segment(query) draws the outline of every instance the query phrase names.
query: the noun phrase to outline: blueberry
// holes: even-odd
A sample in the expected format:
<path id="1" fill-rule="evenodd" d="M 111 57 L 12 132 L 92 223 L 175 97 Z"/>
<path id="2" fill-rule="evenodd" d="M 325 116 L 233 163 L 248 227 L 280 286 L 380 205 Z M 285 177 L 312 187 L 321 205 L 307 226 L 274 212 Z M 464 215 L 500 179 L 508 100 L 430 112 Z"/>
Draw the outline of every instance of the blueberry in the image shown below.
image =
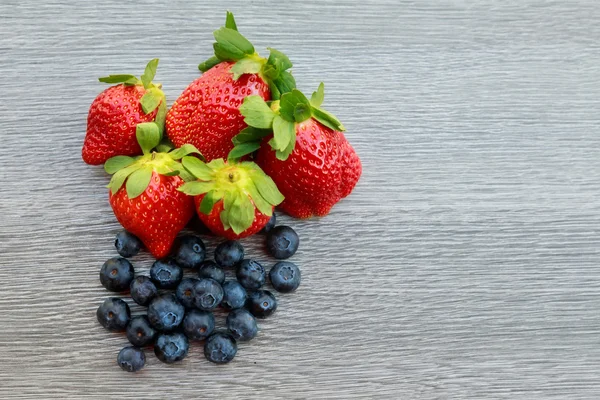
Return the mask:
<path id="1" fill-rule="evenodd" d="M 223 298 L 223 290 L 220 284 L 214 280 L 209 278 L 205 278 L 198 281 L 194 288 L 194 306 L 200 310 L 211 311 L 219 305 Z"/>
<path id="2" fill-rule="evenodd" d="M 267 233 L 271 231 L 276 224 L 276 216 L 274 212 L 273 213 L 270 219 L 260 232 L 263 233 Z"/>
<path id="3" fill-rule="evenodd" d="M 223 268 L 229 268 L 233 267 L 237 265 L 243 260 L 244 256 L 244 248 L 238 241 L 230 240 L 220 243 L 215 250 L 214 255 L 215 260 L 217 264 Z"/>
<path id="4" fill-rule="evenodd" d="M 198 274 L 200 278 L 210 278 L 216 280 L 220 284 L 224 283 L 225 278 L 225 274 L 224 270 L 217 265 L 214 261 L 204 261 L 200 267 Z"/>
<path id="5" fill-rule="evenodd" d="M 195 290 L 195 286 L 198 282 L 198 279 L 192 278 L 184 278 L 181 282 L 177 287 L 176 291 L 176 295 L 179 302 L 189 309 L 194 307 Z"/>
<path id="6" fill-rule="evenodd" d="M 145 353 L 139 348 L 129 346 L 131 347 L 126 347 L 121 350 L 118 355 L 117 360 L 118 365 L 124 370 L 128 372 L 136 372 L 140 370 L 144 367 L 146 360 Z"/>
<path id="7" fill-rule="evenodd" d="M 178 242 L 178 244 L 173 254 L 176 262 L 184 268 L 198 268 L 205 258 L 206 250 L 204 243 L 199 237 L 191 235 L 181 236 Z"/>
<path id="8" fill-rule="evenodd" d="M 247 298 L 247 293 L 243 286 L 239 282 L 235 281 L 227 281 L 222 285 L 223 291 L 223 299 L 221 305 L 223 308 L 228 310 L 241 308 L 245 305 Z"/>
<path id="9" fill-rule="evenodd" d="M 235 339 L 230 334 L 224 333 L 215 333 L 209 337 L 204 346 L 204 353 L 206 358 L 213 363 L 222 364 L 230 362 L 235 356 L 237 352 L 237 344 Z"/>
<path id="10" fill-rule="evenodd" d="M 146 276 L 138 276 L 131 282 L 130 289 L 132 299 L 138 304 L 143 306 L 147 306 L 153 298 L 157 296 L 158 290 L 152 281 Z"/>
<path id="11" fill-rule="evenodd" d="M 122 257 L 129 258 L 137 255 L 143 245 L 139 238 L 125 230 L 123 230 L 116 234 L 115 245 L 117 251 Z"/>
<path id="12" fill-rule="evenodd" d="M 196 310 L 192 310 L 187 312 L 183 322 L 183 331 L 188 338 L 194 340 L 203 340 L 212 334 L 215 327 L 215 320 L 214 315 L 210 312 Z"/>
<path id="13" fill-rule="evenodd" d="M 269 278 L 272 284 L 273 288 L 279 292 L 287 293 L 295 291 L 301 283 L 301 273 L 299 268 L 293 263 L 285 261 L 282 261 L 275 264 L 271 269 L 269 273 Z"/>
<path id="14" fill-rule="evenodd" d="M 185 311 L 184 307 L 173 294 L 167 293 L 153 299 L 148 308 L 148 317 L 149 321 L 153 327 L 161 331 L 172 331 L 180 325 L 184 317 Z"/>
<path id="15" fill-rule="evenodd" d="M 101 268 L 100 273 L 100 280 L 102 285 L 107 289 L 112 291 L 119 292 L 129 289 L 130 284 L 134 277 L 134 269 L 131 263 L 126 259 L 119 257 L 115 257 L 106 261 Z"/>
<path id="16" fill-rule="evenodd" d="M 269 254 L 278 259 L 287 259 L 295 254 L 299 245 L 299 238 L 296 232 L 290 226 L 276 226 L 267 234 L 266 246 Z"/>
<path id="17" fill-rule="evenodd" d="M 132 318 L 127 326 L 126 333 L 128 339 L 132 345 L 140 347 L 146 346 L 152 344 L 156 335 L 156 331 L 150 324 L 148 319 L 146 315 L 140 315 Z"/>
<path id="18" fill-rule="evenodd" d="M 264 290 L 260 290 L 250 294 L 248 297 L 247 306 L 248 310 L 257 318 L 265 318 L 269 316 L 274 313 L 277 308 L 277 301 L 274 295 L 270 291 Z"/>
<path id="19" fill-rule="evenodd" d="M 236 274 L 238 282 L 245 288 L 249 290 L 256 290 L 260 288 L 265 283 L 266 279 L 266 273 L 264 268 L 261 264 L 254 260 L 250 259 L 246 259 L 238 266 Z"/>
<path id="20" fill-rule="evenodd" d="M 150 270 L 150 277 L 157 287 L 163 289 L 175 289 L 182 279 L 183 275 L 183 269 L 171 258 L 155 261 Z"/>
<path id="21" fill-rule="evenodd" d="M 258 329 L 255 317 L 245 309 L 237 309 L 229 313 L 226 321 L 227 327 L 233 337 L 238 340 L 242 341 L 246 341 L 250 340 L 256 336 L 258 332 Z"/>
<path id="22" fill-rule="evenodd" d="M 154 350 L 155 354 L 160 361 L 167 363 L 171 363 L 179 361 L 185 358 L 189 349 L 189 342 L 186 336 L 180 332 L 175 332 L 173 333 L 167 333 L 159 334 L 154 345 Z"/>
<path id="23" fill-rule="evenodd" d="M 130 319 L 130 309 L 126 302 L 119 298 L 112 297 L 105 300 L 99 307 L 97 311 L 97 318 L 100 324 L 105 328 L 111 331 L 124 331 Z"/>

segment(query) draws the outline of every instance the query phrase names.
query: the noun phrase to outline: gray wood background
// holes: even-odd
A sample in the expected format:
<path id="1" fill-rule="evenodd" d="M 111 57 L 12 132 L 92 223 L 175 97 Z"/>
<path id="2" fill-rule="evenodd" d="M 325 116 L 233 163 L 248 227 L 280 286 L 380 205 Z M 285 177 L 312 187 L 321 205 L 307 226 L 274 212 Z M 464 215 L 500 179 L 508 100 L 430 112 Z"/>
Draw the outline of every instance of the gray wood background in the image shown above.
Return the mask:
<path id="1" fill-rule="evenodd" d="M 48 0 L 44 1 L 2 0 L 0 4 L 0 345 L 0 399 L 262 398 L 313 399 L 596 399 L 600 397 L 600 112 L 600 4 L 596 1 L 427 1 L 363 0 L 280 2 L 261 0 L 209 4 L 201 1 L 136 2 Z M 322 79 L 326 84 L 326 106 L 346 124 L 348 137 L 362 158 L 365 172 L 355 192 L 324 218 L 307 221 L 282 220 L 296 228 L 303 242 L 294 260 L 303 268 L 303 285 L 295 295 L 280 296 L 280 310 L 262 324 L 259 338 L 241 346 L 235 362 L 219 368 L 205 361 L 198 345 L 180 365 L 164 366 L 148 351 L 149 365 L 138 375 L 124 373 L 116 365 L 116 355 L 127 339 L 101 329 L 94 318 L 97 306 L 108 294 L 97 281 L 100 265 L 115 253 L 111 243 L 119 227 L 109 207 L 103 169 L 85 165 L 80 158 L 88 105 L 105 86 L 95 80 L 106 73 L 140 73 L 148 59 L 161 57 L 158 75 L 171 103 L 198 74 L 196 65 L 211 54 L 212 31 L 222 24 L 226 6 L 236 13 L 239 27 L 261 50 L 270 45 L 289 54 L 300 88 L 310 93 Z M 261 236 L 244 241 L 251 255 L 272 266 L 262 250 Z M 152 261 L 145 253 L 133 260 L 138 272 L 146 274 Z M 217 242 L 206 238 L 211 252 Z"/>

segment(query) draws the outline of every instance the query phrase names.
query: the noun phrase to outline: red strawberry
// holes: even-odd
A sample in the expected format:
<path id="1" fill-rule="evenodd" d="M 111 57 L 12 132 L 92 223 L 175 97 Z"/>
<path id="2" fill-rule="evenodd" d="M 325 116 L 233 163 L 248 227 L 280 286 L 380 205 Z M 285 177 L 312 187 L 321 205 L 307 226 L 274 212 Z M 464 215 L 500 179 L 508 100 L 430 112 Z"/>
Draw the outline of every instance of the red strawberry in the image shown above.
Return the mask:
<path id="1" fill-rule="evenodd" d="M 344 127 L 334 116 L 320 108 L 324 94 L 324 87 L 321 83 L 318 91 L 314 93 L 310 101 L 299 91 L 295 89 L 283 95 L 279 102 L 273 102 L 270 108 L 258 95 L 246 98 L 241 108 L 246 123 L 255 128 L 248 128 L 233 139 L 236 146 L 231 153 L 237 157 L 247 154 L 259 149 L 255 160 L 274 181 L 286 198 L 280 207 L 291 216 L 299 218 L 307 218 L 314 215 L 321 216 L 327 215 L 334 204 L 351 193 L 359 179 L 362 171 L 360 159 L 342 133 Z M 272 129 L 273 136 L 267 145 L 261 145 L 265 137 L 271 134 L 268 128 Z"/>
<path id="2" fill-rule="evenodd" d="M 152 171 L 150 183 L 140 196 L 132 199 L 128 197 L 125 186 L 118 190 L 116 194 L 111 193 L 109 197 L 111 205 L 119 223 L 128 231 L 139 237 L 155 258 L 162 258 L 169 254 L 173 242 L 177 234 L 182 230 L 192 217 L 194 212 L 192 198 L 176 190 L 185 182 L 179 176 L 164 176 Z"/>
<path id="3" fill-rule="evenodd" d="M 155 121 L 160 125 L 161 133 L 164 126 L 164 120 L 166 113 L 166 101 L 160 86 L 152 83 L 156 70 L 158 59 L 153 59 L 148 64 L 140 80 L 132 75 L 111 75 L 107 77 L 99 78 L 100 82 L 109 83 L 121 83 L 105 90 L 94 100 L 89 110 L 86 135 L 82 151 L 82 158 L 87 164 L 97 165 L 105 163 L 109 158 L 118 155 L 138 155 L 142 153 L 141 149 L 136 139 L 136 126 L 141 123 Z"/>
<path id="4" fill-rule="evenodd" d="M 177 190 L 187 180 L 193 179 L 178 160 L 187 154 L 198 151 L 190 145 L 165 153 L 150 151 L 159 143 L 160 137 L 158 126 L 154 123 L 138 124 L 137 133 L 144 155 L 139 157 L 116 156 L 106 161 L 105 170 L 109 173 L 114 174 L 109 185 L 109 200 L 116 218 L 126 230 L 138 236 L 155 258 L 163 258 L 169 253 L 176 236 L 185 226 L 194 214 L 194 199 Z"/>
<path id="5" fill-rule="evenodd" d="M 196 210 L 198 210 L 198 216 L 205 226 L 206 226 L 216 235 L 227 239 L 234 240 L 250 236 L 260 231 L 267 224 L 271 217 L 262 213 L 256 208 L 254 212 L 254 219 L 251 226 L 238 235 L 231 229 L 225 230 L 220 216 L 224 208 L 223 201 L 220 201 L 215 204 L 212 210 L 208 215 L 201 212 L 200 207 L 202 201 L 205 195 L 199 195 L 194 198 L 195 200 Z"/>
<path id="6" fill-rule="evenodd" d="M 208 161 L 219 158 L 225 158 L 233 147 L 232 138 L 246 127 L 243 116 L 239 113 L 239 107 L 246 96 L 257 95 L 265 100 L 278 99 L 281 93 L 285 93 L 295 87 L 294 77 L 287 70 L 293 66 L 288 57 L 276 50 L 270 48 L 270 57 L 266 59 L 259 56 L 250 42 L 238 32 L 232 14 L 228 13 L 225 26 L 214 32 L 216 43 L 214 43 L 215 56 L 198 66 L 205 73 L 189 85 L 175 102 L 166 116 L 166 128 L 169 139 L 177 146 L 189 143 L 197 147 Z"/>
<path id="7" fill-rule="evenodd" d="M 194 157 L 184 157 L 182 161 L 185 168 L 199 180 L 192 182 L 188 182 L 178 190 L 195 197 L 196 208 L 200 219 L 214 234 L 230 239 L 237 239 L 249 236 L 258 232 L 267 224 L 271 216 L 275 205 L 281 203 L 283 197 L 272 180 L 254 163 L 233 161 L 226 162 L 222 159 L 215 159 L 209 163 L 205 163 Z"/>

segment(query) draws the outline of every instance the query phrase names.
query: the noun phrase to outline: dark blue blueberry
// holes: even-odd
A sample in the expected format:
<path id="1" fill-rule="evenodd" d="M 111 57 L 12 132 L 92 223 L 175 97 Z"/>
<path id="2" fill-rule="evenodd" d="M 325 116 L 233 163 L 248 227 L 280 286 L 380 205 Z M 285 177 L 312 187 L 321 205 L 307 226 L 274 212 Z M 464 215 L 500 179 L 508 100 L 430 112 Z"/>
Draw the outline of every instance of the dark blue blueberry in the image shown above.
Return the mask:
<path id="1" fill-rule="evenodd" d="M 131 282 L 130 289 L 130 293 L 133 300 L 138 304 L 143 306 L 147 306 L 153 298 L 157 296 L 158 290 L 153 282 L 146 276 L 138 276 Z"/>
<path id="2" fill-rule="evenodd" d="M 233 240 L 229 240 L 219 244 L 215 250 L 214 257 L 217 264 L 223 268 L 229 268 L 233 267 L 237 265 L 243 260 L 244 256 L 244 249 L 240 242 Z"/>
<path id="3" fill-rule="evenodd" d="M 276 216 L 274 211 L 270 219 L 260 232 L 263 233 L 267 233 L 271 231 L 276 224 Z"/>
<path id="4" fill-rule="evenodd" d="M 100 273 L 100 280 L 102 285 L 107 289 L 112 291 L 119 292 L 129 289 L 131 281 L 134 279 L 134 269 L 131 263 L 126 259 L 119 257 L 115 257 L 106 261 L 101 268 Z"/>
<path id="5" fill-rule="evenodd" d="M 131 344 L 135 346 L 140 347 L 146 346 L 152 344 L 156 335 L 156 331 L 150 324 L 148 318 L 144 315 L 140 315 L 132 318 L 127 326 L 126 333 L 127 337 Z"/>
<path id="6" fill-rule="evenodd" d="M 280 292 L 287 293 L 295 291 L 299 287 L 301 280 L 301 273 L 299 268 L 293 263 L 285 261 L 282 261 L 275 264 L 271 269 L 269 273 L 269 278 L 274 289 Z"/>
<path id="7" fill-rule="evenodd" d="M 229 310 L 241 308 L 245 305 L 247 298 L 247 293 L 243 286 L 239 282 L 235 281 L 227 281 L 222 285 L 223 291 L 223 299 L 221 305 L 224 309 Z"/>
<path id="8" fill-rule="evenodd" d="M 186 235 L 179 238 L 177 246 L 173 252 L 173 256 L 176 262 L 181 266 L 185 268 L 198 268 L 205 258 L 206 250 L 204 243 L 199 237 L 191 235 Z"/>
<path id="9" fill-rule="evenodd" d="M 259 289 L 265 283 L 266 279 L 266 273 L 264 268 L 261 264 L 254 260 L 250 259 L 246 259 L 238 266 L 236 274 L 238 282 L 245 288 L 250 291 Z"/>
<path id="10" fill-rule="evenodd" d="M 296 232 L 290 226 L 276 226 L 267 234 L 266 246 L 269 254 L 278 259 L 287 259 L 295 254 L 299 245 L 299 238 Z"/>
<path id="11" fill-rule="evenodd" d="M 119 298 L 112 297 L 105 300 L 99 307 L 97 311 L 97 318 L 100 324 L 105 328 L 111 331 L 121 331 L 125 330 L 130 320 L 130 309 L 126 302 Z"/>
<path id="12" fill-rule="evenodd" d="M 183 322 L 183 331 L 188 338 L 194 340 L 203 340 L 212 334 L 215 327 L 215 320 L 214 315 L 210 312 L 196 310 L 192 310 L 187 312 Z"/>
<path id="13" fill-rule="evenodd" d="M 177 287 L 176 291 L 176 295 L 179 302 L 189 309 L 194 307 L 195 291 L 195 286 L 198 282 L 198 279 L 192 278 L 184 278 Z"/>
<path id="14" fill-rule="evenodd" d="M 123 230 L 116 234 L 115 245 L 117 251 L 122 257 L 129 258 L 134 256 L 138 254 L 142 246 L 142 243 L 139 238 L 125 230 Z"/>
<path id="15" fill-rule="evenodd" d="M 209 278 L 205 278 L 199 280 L 195 286 L 194 291 L 195 292 L 194 305 L 198 309 L 206 311 L 212 311 L 220 304 L 223 298 L 223 290 L 220 284 L 214 280 Z"/>
<path id="16" fill-rule="evenodd" d="M 168 293 L 157 297 L 152 300 L 148 308 L 148 317 L 149 321 L 153 327 L 161 331 L 172 331 L 180 325 L 185 315 L 185 308 L 177 299 L 175 295 Z"/>
<path id="17" fill-rule="evenodd" d="M 181 282 L 183 275 L 183 269 L 172 259 L 169 258 L 155 261 L 150 270 L 150 277 L 157 287 L 163 289 L 174 289 Z"/>
<path id="18" fill-rule="evenodd" d="M 215 333 L 207 339 L 204 348 L 205 357 L 210 361 L 217 364 L 224 364 L 230 362 L 235 356 L 237 352 L 237 344 L 235 339 L 230 334 L 224 333 Z"/>
<path id="19" fill-rule="evenodd" d="M 224 283 L 225 278 L 225 274 L 224 270 L 217 265 L 214 261 L 204 261 L 200 267 L 198 274 L 200 278 L 210 278 L 216 280 L 220 284 Z"/>
<path id="20" fill-rule="evenodd" d="M 173 333 L 167 333 L 159 334 L 154 345 L 154 350 L 155 354 L 160 361 L 167 363 L 171 363 L 180 361 L 186 357 L 189 349 L 189 342 L 186 336 L 180 332 L 175 332 Z"/>
<path id="21" fill-rule="evenodd" d="M 144 367 L 146 360 L 145 353 L 139 348 L 129 346 L 131 347 L 126 347 L 121 350 L 118 355 L 117 360 L 118 365 L 124 370 L 128 372 L 136 372 L 140 370 Z"/>
<path id="22" fill-rule="evenodd" d="M 274 295 L 270 291 L 264 290 L 260 290 L 249 294 L 247 302 L 247 308 L 255 317 L 260 318 L 265 318 L 269 316 L 274 313 L 277 308 L 277 301 Z"/>
<path id="23" fill-rule="evenodd" d="M 227 327 L 231 334 L 236 340 L 245 341 L 250 340 L 256 336 L 258 332 L 258 328 L 255 317 L 245 309 L 238 309 L 230 312 L 226 321 Z"/>

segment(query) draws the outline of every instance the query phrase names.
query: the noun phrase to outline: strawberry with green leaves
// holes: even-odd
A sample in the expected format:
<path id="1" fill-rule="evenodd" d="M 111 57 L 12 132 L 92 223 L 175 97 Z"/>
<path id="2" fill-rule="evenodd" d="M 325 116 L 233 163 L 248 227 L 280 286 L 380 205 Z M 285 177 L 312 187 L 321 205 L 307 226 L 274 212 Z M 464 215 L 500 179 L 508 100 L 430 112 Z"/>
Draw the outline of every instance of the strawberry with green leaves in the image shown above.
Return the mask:
<path id="1" fill-rule="evenodd" d="M 155 122 L 137 124 L 136 133 L 143 155 L 138 157 L 118 156 L 109 159 L 105 165 L 106 172 L 113 175 L 109 184 L 109 200 L 115 216 L 122 226 L 141 240 L 154 257 L 158 259 L 167 256 L 177 235 L 194 215 L 194 203 L 192 198 L 177 190 L 184 182 L 195 179 L 185 169 L 179 160 L 190 153 L 199 153 L 191 144 L 168 152 L 160 152 L 152 150 L 160 144 L 160 130 Z"/>
<path id="2" fill-rule="evenodd" d="M 272 48 L 268 58 L 261 57 L 250 42 L 238 32 L 233 15 L 228 12 L 225 26 L 214 32 L 215 42 L 213 46 L 215 55 L 198 66 L 204 74 L 190 84 L 172 106 L 166 117 L 166 130 L 169 138 L 177 147 L 189 143 L 195 145 L 208 161 L 220 158 L 226 158 L 233 146 L 231 139 L 246 127 L 243 116 L 239 113 L 239 108 L 246 96 L 257 95 L 264 100 L 279 99 L 281 94 L 289 91 L 295 87 L 295 81 L 289 70 L 293 65 L 284 54 Z"/>
<path id="3" fill-rule="evenodd" d="M 257 151 L 255 161 L 273 180 L 285 198 L 280 208 L 293 217 L 304 218 L 327 215 L 332 207 L 341 199 L 349 195 L 359 180 L 362 170 L 360 159 L 342 133 L 345 129 L 339 120 L 333 115 L 321 108 L 324 96 L 324 87 L 322 83 L 309 101 L 297 88 L 282 95 L 279 101 L 275 101 L 268 105 L 260 96 L 250 96 L 246 98 L 240 110 L 249 126 L 233 139 L 235 146 L 229 157 L 240 157 Z"/>
<path id="4" fill-rule="evenodd" d="M 154 58 L 147 65 L 143 75 L 139 78 L 132 75 L 110 75 L 106 77 L 98 78 L 100 82 L 119 85 L 112 86 L 101 93 L 93 102 L 89 110 L 87 124 L 87 129 L 82 151 L 82 158 L 87 164 L 99 165 L 104 163 L 113 156 L 122 155 L 130 156 L 139 155 L 142 151 L 136 139 L 136 126 L 141 123 L 156 121 L 162 133 L 167 110 L 165 96 L 161 89 L 161 85 L 152 83 L 159 60 Z"/>
<path id="5" fill-rule="evenodd" d="M 195 197 L 196 208 L 199 218 L 214 234 L 230 239 L 237 239 L 249 236 L 258 232 L 267 224 L 272 215 L 274 207 L 283 201 L 283 197 L 272 180 L 254 162 L 242 162 L 232 159 L 228 161 L 221 159 L 215 159 L 208 163 L 203 162 L 197 158 L 188 156 L 182 159 L 183 166 L 198 180 L 186 183 L 178 190 Z"/>

